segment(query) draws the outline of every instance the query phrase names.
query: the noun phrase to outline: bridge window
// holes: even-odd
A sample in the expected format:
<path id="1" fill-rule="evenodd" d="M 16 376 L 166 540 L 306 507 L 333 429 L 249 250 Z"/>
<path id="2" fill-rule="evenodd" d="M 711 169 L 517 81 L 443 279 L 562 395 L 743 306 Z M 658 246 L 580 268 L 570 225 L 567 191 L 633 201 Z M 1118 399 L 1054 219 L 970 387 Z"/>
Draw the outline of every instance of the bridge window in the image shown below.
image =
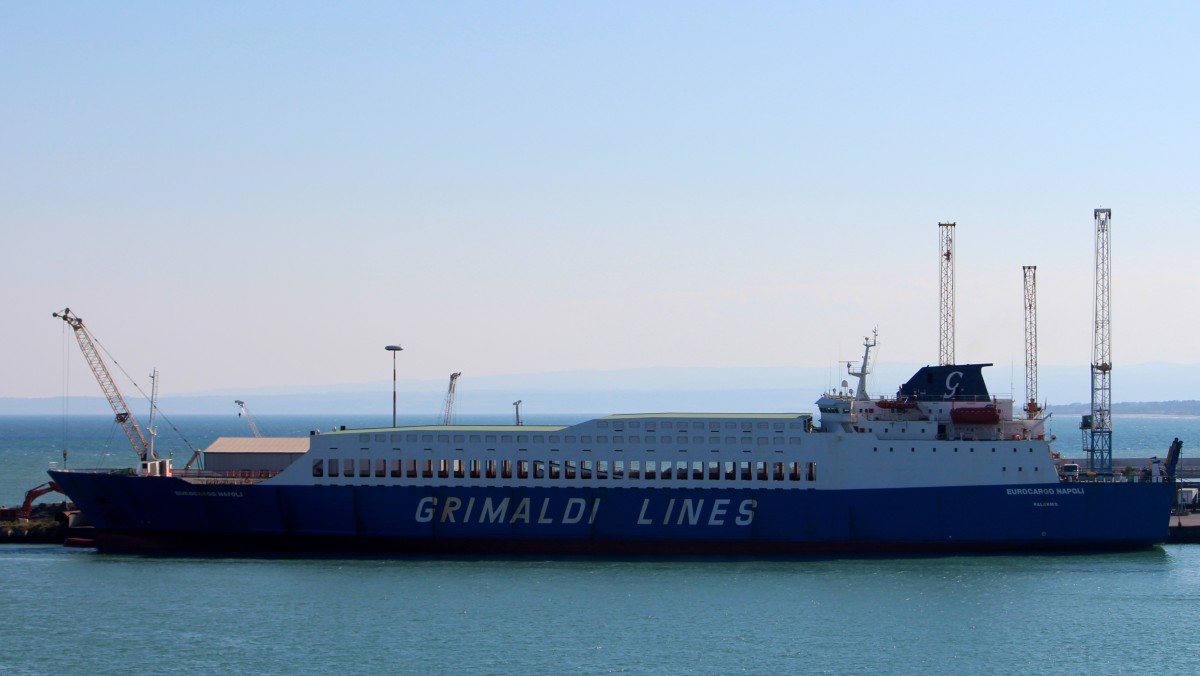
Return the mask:
<path id="1" fill-rule="evenodd" d="M 520 479 L 528 479 L 529 475 L 529 461 L 525 460 L 517 460 L 517 477 Z"/>
<path id="2" fill-rule="evenodd" d="M 656 461 L 645 461 L 645 478 L 649 480 L 656 479 L 657 477 L 656 468 L 657 464 Z"/>
<path id="3" fill-rule="evenodd" d="M 320 459 L 313 460 L 312 469 L 312 477 L 324 477 L 324 461 Z"/>
<path id="4" fill-rule="evenodd" d="M 501 467 L 501 475 L 503 479 L 512 479 L 512 460 L 503 460 Z"/>
<path id="5" fill-rule="evenodd" d="M 584 460 L 580 462 L 580 479 L 591 479 L 592 473 L 592 461 L 588 460 Z"/>
<path id="6" fill-rule="evenodd" d="M 386 459 L 375 459 L 375 477 L 380 478 L 385 477 L 387 468 L 386 465 Z"/>
<path id="7" fill-rule="evenodd" d="M 366 458 L 359 459 L 359 473 L 358 473 L 360 477 L 369 477 L 371 473 L 371 460 Z"/>
<path id="8" fill-rule="evenodd" d="M 634 460 L 629 462 L 629 479 L 640 479 L 640 461 Z"/>

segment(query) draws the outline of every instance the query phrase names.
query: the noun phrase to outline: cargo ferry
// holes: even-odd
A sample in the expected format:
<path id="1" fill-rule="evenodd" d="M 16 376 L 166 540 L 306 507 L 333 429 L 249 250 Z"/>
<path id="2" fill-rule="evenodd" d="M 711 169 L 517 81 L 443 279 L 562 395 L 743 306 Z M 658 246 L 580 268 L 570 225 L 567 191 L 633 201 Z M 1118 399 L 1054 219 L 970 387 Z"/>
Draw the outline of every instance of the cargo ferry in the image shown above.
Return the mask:
<path id="1" fill-rule="evenodd" d="M 891 397 L 868 396 L 866 379 L 873 340 L 866 341 L 856 388 L 829 391 L 816 402 L 818 417 L 805 413 L 726 414 L 670 413 L 612 415 L 572 425 L 435 425 L 312 432 L 305 452 L 278 473 L 175 469 L 169 460 L 148 457 L 132 470 L 51 470 L 53 481 L 76 503 L 96 530 L 95 546 L 103 550 L 285 550 L 307 552 L 445 553 L 479 555 L 710 555 L 741 556 L 1057 550 L 1108 550 L 1150 547 L 1167 539 L 1173 496 L 1173 470 L 1180 444 L 1173 445 L 1166 472 L 1156 476 L 1090 475 L 1065 466 L 1052 449 L 1046 416 L 1014 415 L 1014 400 L 989 394 L 981 364 L 923 366 Z"/>

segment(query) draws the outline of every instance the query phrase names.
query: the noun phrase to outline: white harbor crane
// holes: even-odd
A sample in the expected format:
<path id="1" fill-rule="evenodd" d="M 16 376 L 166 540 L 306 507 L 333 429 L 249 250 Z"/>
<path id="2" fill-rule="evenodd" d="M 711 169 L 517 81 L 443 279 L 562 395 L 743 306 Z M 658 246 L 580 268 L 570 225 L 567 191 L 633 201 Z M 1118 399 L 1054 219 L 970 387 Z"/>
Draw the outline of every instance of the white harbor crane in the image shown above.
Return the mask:
<path id="1" fill-rule="evenodd" d="M 240 400 L 234 400 L 239 409 L 239 417 L 244 415 L 255 437 L 259 438 L 263 436 L 255 420 L 251 414 L 244 401 Z"/>
<path id="2" fill-rule="evenodd" d="M 1037 401 L 1037 323 L 1036 300 L 1036 266 L 1023 266 L 1025 319 L 1025 356 L 1026 378 L 1026 403 L 1024 407 L 1027 419 L 1032 420 L 1037 418 L 1041 412 L 1041 408 Z"/>
<path id="3" fill-rule="evenodd" d="M 68 307 L 60 312 L 53 312 L 52 316 L 63 320 L 73 331 L 83 354 L 115 414 L 115 421 L 120 424 L 133 448 L 142 463 L 158 460 L 152 447 L 148 442 L 133 414 L 130 410 L 99 353 L 94 339 L 84 325 L 83 320 L 71 312 Z"/>
<path id="4" fill-rule="evenodd" d="M 1112 368 L 1111 351 L 1110 229 L 1111 209 L 1094 209 L 1095 229 L 1095 290 L 1093 310 L 1094 329 L 1091 371 L 1092 390 L 1090 414 L 1083 417 L 1080 427 L 1083 433 L 1083 448 L 1087 455 L 1088 470 L 1108 474 L 1112 469 L 1111 372 Z"/>
<path id="5" fill-rule="evenodd" d="M 954 231 L 956 224 L 952 222 L 939 223 L 940 233 L 940 304 L 939 361 L 941 365 L 955 364 L 955 308 Z"/>
<path id="6" fill-rule="evenodd" d="M 461 372 L 450 373 L 448 390 L 443 407 L 441 425 L 450 425 L 452 422 L 456 396 L 456 385 L 457 381 L 462 374 Z"/>

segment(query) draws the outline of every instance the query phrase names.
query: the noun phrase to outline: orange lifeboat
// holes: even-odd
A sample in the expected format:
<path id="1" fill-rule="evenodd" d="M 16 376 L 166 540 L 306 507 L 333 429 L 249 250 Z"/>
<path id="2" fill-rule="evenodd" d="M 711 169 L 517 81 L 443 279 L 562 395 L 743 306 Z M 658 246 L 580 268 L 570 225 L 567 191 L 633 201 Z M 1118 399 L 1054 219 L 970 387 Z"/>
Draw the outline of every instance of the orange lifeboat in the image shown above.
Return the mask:
<path id="1" fill-rule="evenodd" d="M 951 420 L 957 424 L 985 424 L 989 425 L 999 423 L 1000 415 L 998 408 L 994 405 L 989 404 L 985 406 L 969 407 L 956 407 L 951 410 Z"/>

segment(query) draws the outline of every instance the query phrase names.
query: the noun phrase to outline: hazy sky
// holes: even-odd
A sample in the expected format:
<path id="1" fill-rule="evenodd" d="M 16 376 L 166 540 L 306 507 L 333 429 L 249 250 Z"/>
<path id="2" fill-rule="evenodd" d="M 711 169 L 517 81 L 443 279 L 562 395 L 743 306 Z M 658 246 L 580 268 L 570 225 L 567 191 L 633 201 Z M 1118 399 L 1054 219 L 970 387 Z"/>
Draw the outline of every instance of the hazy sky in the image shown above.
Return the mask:
<path id="1" fill-rule="evenodd" d="M 72 339 L 50 313 L 69 305 L 132 375 L 159 368 L 168 393 L 390 380 L 389 343 L 399 342 L 401 378 L 664 366 L 822 366 L 859 355 L 862 336 L 878 325 L 881 361 L 937 361 L 938 221 L 957 221 L 958 360 L 1023 365 L 1022 264 L 1038 265 L 1041 363 L 1088 364 L 1091 347 L 1093 208 L 1113 209 L 1113 356 L 1117 365 L 1156 361 L 1196 363 L 1191 345 L 1200 332 L 1197 219 L 1200 3 L 749 3 L 689 2 L 219 3 L 0 3 L 0 225 L 3 235 L 0 397 L 61 395 L 67 356 L 71 393 L 98 394 Z"/>

